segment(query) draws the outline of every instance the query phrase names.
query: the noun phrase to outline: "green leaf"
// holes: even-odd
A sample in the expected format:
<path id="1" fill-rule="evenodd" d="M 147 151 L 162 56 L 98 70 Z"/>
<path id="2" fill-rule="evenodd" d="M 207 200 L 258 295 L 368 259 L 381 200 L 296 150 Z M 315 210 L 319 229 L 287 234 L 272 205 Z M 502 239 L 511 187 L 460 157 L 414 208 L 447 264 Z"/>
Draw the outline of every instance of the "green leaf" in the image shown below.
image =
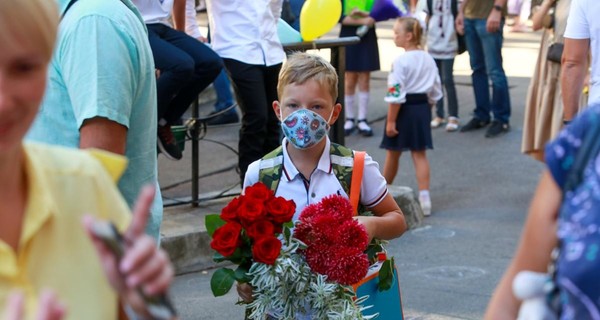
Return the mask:
<path id="1" fill-rule="evenodd" d="M 249 269 L 241 265 L 235 270 L 235 275 L 234 273 L 235 278 L 238 282 L 245 283 L 249 282 L 253 278 L 247 275 Z"/>
<path id="2" fill-rule="evenodd" d="M 213 261 L 219 263 L 217 262 L 222 262 L 227 260 L 228 259 L 221 254 L 217 252 L 216 251 L 213 255 Z"/>
<path id="3" fill-rule="evenodd" d="M 217 229 L 222 226 L 226 223 L 225 221 L 221 219 L 219 214 L 210 214 L 212 215 L 207 215 L 205 218 L 205 224 L 208 234 L 212 237 L 216 229 Z"/>
<path id="4" fill-rule="evenodd" d="M 380 291 L 385 291 L 390 289 L 394 281 L 394 267 L 393 269 L 394 263 L 393 258 L 383 261 L 383 264 L 379 272 L 379 276 L 378 289 Z"/>
<path id="5" fill-rule="evenodd" d="M 235 280 L 234 271 L 228 268 L 222 268 L 215 271 L 212 276 L 210 282 L 212 294 L 216 297 L 222 296 L 229 292 Z"/>

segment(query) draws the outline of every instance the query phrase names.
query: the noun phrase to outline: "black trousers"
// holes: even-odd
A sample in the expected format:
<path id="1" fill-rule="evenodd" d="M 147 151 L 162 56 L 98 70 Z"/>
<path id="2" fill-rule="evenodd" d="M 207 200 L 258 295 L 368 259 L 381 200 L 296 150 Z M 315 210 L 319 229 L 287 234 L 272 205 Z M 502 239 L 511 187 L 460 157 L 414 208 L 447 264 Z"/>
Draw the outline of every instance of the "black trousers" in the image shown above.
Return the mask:
<path id="1" fill-rule="evenodd" d="M 148 24 L 149 41 L 152 51 L 156 68 L 160 70 L 160 76 L 157 80 L 158 121 L 163 117 L 170 125 L 178 121 L 201 91 L 211 84 L 221 71 L 223 66 L 222 61 L 218 55 L 206 45 L 182 32 L 178 31 L 163 24 Z"/>
<path id="2" fill-rule="evenodd" d="M 272 108 L 273 101 L 277 100 L 277 89 L 278 77 L 282 64 L 270 66 L 247 64 L 237 60 L 224 58 L 223 60 L 232 80 L 238 103 L 242 111 L 242 122 L 238 144 L 239 158 L 238 162 L 242 182 L 249 165 L 280 145 L 281 141 L 281 130 L 279 121 Z"/>

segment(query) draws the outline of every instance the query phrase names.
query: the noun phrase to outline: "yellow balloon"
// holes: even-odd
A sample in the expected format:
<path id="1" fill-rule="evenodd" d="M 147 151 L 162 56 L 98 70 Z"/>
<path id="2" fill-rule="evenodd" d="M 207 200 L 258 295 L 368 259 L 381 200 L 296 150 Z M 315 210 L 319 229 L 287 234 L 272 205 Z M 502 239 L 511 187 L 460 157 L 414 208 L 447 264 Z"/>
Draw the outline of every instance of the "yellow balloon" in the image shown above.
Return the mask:
<path id="1" fill-rule="evenodd" d="M 302 37 L 305 41 L 311 41 L 327 33 L 338 23 L 342 9 L 340 0 L 307 0 L 303 6 L 300 15 L 300 30 Z"/>

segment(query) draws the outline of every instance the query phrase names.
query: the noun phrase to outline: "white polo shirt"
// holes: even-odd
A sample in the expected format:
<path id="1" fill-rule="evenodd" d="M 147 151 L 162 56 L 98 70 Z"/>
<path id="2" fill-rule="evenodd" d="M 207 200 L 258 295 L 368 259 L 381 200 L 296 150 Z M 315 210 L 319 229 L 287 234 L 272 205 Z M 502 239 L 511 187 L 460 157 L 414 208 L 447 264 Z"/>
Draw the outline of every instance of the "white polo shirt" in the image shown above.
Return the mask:
<path id="1" fill-rule="evenodd" d="M 285 147 L 287 143 L 287 139 L 283 139 L 283 165 L 281 177 L 275 196 L 280 196 L 295 202 L 296 206 L 296 211 L 294 215 L 293 221 L 296 221 L 304 208 L 310 204 L 318 203 L 325 197 L 330 195 L 337 194 L 341 195 L 347 198 L 350 197 L 346 193 L 333 172 L 330 154 L 330 142 L 327 137 L 327 142 L 316 169 L 311 175 L 309 180 L 304 179 L 292 162 Z M 385 179 L 380 173 L 378 163 L 374 161 L 368 154 L 365 159 L 360 198 L 360 203 L 368 208 L 372 208 L 381 202 L 388 193 L 387 186 Z M 261 160 L 258 160 L 249 165 L 245 178 L 244 188 L 259 182 L 259 169 Z"/>
<path id="2" fill-rule="evenodd" d="M 600 102 L 600 51 L 599 44 L 600 20 L 596 20 L 600 15 L 600 6 L 597 0 L 578 0 L 571 2 L 570 12 L 568 17 L 566 29 L 564 34 L 564 38 L 575 39 L 590 39 L 591 61 L 590 87 L 589 94 L 589 104 Z"/>
<path id="3" fill-rule="evenodd" d="M 272 66 L 283 62 L 285 55 L 277 31 L 277 23 L 281 14 L 282 0 L 206 0 L 211 36 L 211 45 L 213 50 L 223 58 L 235 59 L 247 64 Z"/>
<path id="4" fill-rule="evenodd" d="M 143 18 L 145 24 L 150 24 L 161 23 L 171 27 L 171 25 L 169 21 L 173 7 L 174 0 L 132 0 L 132 1 L 140 12 Z"/>

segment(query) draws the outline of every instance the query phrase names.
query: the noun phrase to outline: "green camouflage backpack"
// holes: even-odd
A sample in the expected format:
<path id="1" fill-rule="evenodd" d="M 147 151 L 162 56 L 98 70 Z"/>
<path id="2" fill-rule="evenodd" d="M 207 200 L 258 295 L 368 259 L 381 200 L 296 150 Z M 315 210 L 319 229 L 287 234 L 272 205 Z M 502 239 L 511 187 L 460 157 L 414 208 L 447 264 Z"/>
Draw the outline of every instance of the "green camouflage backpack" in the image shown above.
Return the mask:
<path id="1" fill-rule="evenodd" d="M 350 188 L 352 176 L 352 172 L 354 161 L 352 150 L 339 144 L 331 143 L 330 154 L 333 172 L 348 196 L 350 195 Z M 283 150 L 281 146 L 264 156 L 261 160 L 259 167 L 259 181 L 263 183 L 274 192 L 276 192 L 282 174 L 283 164 Z"/>

